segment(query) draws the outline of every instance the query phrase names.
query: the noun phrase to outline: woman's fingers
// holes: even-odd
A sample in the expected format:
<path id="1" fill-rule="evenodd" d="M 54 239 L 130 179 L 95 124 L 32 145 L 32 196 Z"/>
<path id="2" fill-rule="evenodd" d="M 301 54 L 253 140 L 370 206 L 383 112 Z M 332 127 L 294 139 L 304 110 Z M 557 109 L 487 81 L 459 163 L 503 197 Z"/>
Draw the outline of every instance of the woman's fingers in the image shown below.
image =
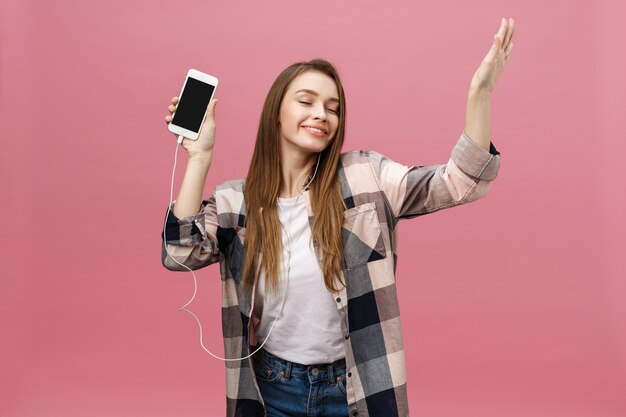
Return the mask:
<path id="1" fill-rule="evenodd" d="M 500 42 L 500 47 L 504 49 L 508 46 L 512 38 L 514 31 L 514 25 L 515 23 L 513 19 L 511 18 L 508 19 L 502 18 L 501 25 L 497 34 L 496 34 Z"/>
<path id="2" fill-rule="evenodd" d="M 217 99 L 212 99 L 209 103 L 207 107 L 208 117 L 214 120 L 215 116 L 215 108 L 218 101 Z"/>
<path id="3" fill-rule="evenodd" d="M 500 42 L 500 45 L 503 45 L 504 41 L 504 37 L 507 31 L 507 24 L 506 19 L 502 18 L 501 23 L 501 25 L 497 34 L 498 38 Z"/>
<path id="4" fill-rule="evenodd" d="M 512 39 L 514 32 L 515 28 L 515 24 L 514 20 L 510 17 L 508 24 L 508 29 L 505 36 L 504 40 L 503 45 L 506 49 L 510 43 Z"/>
<path id="5" fill-rule="evenodd" d="M 169 115 L 165 117 L 165 120 L 166 124 L 170 123 L 172 119 L 172 115 L 176 110 L 176 106 L 178 102 L 178 97 L 174 97 L 170 100 L 172 104 L 168 106 Z"/>
<path id="6" fill-rule="evenodd" d="M 510 53 L 514 44 L 512 43 L 514 42 L 510 42 L 506 47 L 504 50 L 505 57 L 506 55 L 507 57 Z"/>

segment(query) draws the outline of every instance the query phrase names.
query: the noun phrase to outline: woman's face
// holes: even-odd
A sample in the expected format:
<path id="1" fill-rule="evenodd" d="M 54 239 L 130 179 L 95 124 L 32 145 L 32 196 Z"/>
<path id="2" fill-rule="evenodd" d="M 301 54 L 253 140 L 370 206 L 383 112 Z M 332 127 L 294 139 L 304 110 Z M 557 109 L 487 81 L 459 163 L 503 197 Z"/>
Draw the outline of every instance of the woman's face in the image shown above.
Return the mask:
<path id="1" fill-rule="evenodd" d="M 319 71 L 306 71 L 293 79 L 286 92 L 281 104 L 279 115 L 280 144 L 282 149 L 310 153 L 317 153 L 323 151 L 334 137 L 338 129 L 339 115 L 339 97 L 337 87 L 333 79 Z"/>

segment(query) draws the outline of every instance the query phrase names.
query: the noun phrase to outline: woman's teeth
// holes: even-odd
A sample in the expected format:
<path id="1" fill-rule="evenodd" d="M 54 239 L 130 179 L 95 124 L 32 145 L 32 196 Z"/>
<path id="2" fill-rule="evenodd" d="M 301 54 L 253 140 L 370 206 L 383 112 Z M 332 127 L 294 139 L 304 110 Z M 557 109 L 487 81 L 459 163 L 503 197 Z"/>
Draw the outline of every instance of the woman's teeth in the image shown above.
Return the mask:
<path id="1" fill-rule="evenodd" d="M 324 132 L 318 128 L 310 127 L 306 126 L 308 127 L 304 127 L 304 129 L 315 135 L 320 136 L 324 135 Z"/>

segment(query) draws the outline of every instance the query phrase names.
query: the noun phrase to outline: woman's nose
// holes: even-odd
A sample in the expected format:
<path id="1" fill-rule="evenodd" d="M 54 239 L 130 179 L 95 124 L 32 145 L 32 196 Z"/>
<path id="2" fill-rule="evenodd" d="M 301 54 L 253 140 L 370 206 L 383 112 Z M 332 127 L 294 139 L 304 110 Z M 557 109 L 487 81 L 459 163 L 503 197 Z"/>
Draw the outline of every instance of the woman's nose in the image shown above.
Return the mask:
<path id="1" fill-rule="evenodd" d="M 317 119 L 324 120 L 326 120 L 327 115 L 324 106 L 315 106 L 313 112 L 313 117 Z"/>

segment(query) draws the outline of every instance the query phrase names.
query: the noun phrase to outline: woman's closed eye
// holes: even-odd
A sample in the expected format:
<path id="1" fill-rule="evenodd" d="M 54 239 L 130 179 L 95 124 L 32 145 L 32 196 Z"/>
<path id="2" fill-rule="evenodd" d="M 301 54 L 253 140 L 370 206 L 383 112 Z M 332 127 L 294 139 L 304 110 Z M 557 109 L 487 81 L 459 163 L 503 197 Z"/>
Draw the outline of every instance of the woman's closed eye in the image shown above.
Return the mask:
<path id="1" fill-rule="evenodd" d="M 336 114 L 338 114 L 339 110 L 338 109 L 328 108 L 326 109 Z M 299 103 L 309 105 L 313 104 L 312 103 L 307 101 L 299 101 Z"/>

